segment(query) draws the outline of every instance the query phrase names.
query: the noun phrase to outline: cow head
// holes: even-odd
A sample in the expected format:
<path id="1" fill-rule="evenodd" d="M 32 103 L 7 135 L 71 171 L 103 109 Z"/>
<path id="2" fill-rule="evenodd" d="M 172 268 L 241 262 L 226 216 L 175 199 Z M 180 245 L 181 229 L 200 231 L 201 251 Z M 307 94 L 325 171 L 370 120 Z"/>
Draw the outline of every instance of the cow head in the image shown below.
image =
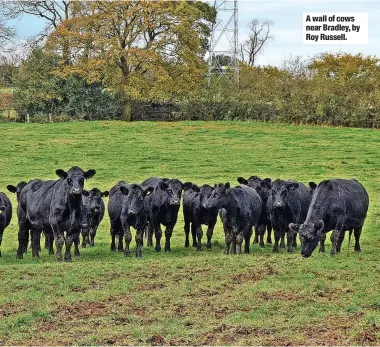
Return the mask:
<path id="1" fill-rule="evenodd" d="M 128 210 L 126 211 L 127 215 L 127 222 L 131 225 L 135 225 L 139 216 L 141 216 L 144 212 L 144 198 L 152 193 L 154 189 L 153 187 L 149 187 L 145 189 L 140 186 L 141 185 L 133 184 L 129 188 L 122 186 L 119 188 L 121 193 L 127 198 L 128 206 Z"/>
<path id="2" fill-rule="evenodd" d="M 221 184 L 215 184 L 213 189 L 209 197 L 205 202 L 203 206 L 207 209 L 212 208 L 218 207 L 219 208 L 223 207 L 226 203 L 227 197 L 227 192 L 229 188 L 230 190 L 230 184 L 231 183 L 227 182 L 225 184 L 219 183 Z"/>
<path id="3" fill-rule="evenodd" d="M 276 209 L 281 210 L 286 206 L 289 192 L 295 191 L 299 186 L 299 184 L 295 182 L 288 182 L 280 180 L 275 180 L 277 181 L 274 181 L 271 188 L 272 202 L 272 207 Z"/>
<path id="4" fill-rule="evenodd" d="M 20 199 L 20 195 L 22 190 L 27 184 L 27 182 L 21 181 L 21 182 L 16 185 L 18 186 L 8 185 L 7 184 L 7 189 L 11 192 L 16 194 L 17 201 L 21 200 Z"/>
<path id="5" fill-rule="evenodd" d="M 180 181 L 177 179 L 172 179 L 165 182 L 164 181 L 160 181 L 158 185 L 159 189 L 163 190 L 162 191 L 166 192 L 169 204 L 169 205 L 174 206 L 179 206 L 180 204 L 181 199 L 182 191 L 184 188 L 184 184 Z"/>
<path id="6" fill-rule="evenodd" d="M 295 233 L 298 233 L 301 241 L 301 255 L 306 258 L 311 256 L 312 252 L 314 251 L 318 244 L 323 234 L 324 224 L 323 220 L 319 220 L 315 222 L 309 222 L 302 224 L 296 224 L 290 223 L 289 226 L 290 230 Z"/>
<path id="7" fill-rule="evenodd" d="M 82 193 L 84 186 L 84 180 L 93 177 L 96 173 L 95 169 L 91 169 L 85 172 L 79 167 L 75 166 L 70 168 L 67 172 L 61 169 L 56 169 L 56 174 L 62 179 L 64 179 L 67 186 L 71 195 L 78 196 Z"/>

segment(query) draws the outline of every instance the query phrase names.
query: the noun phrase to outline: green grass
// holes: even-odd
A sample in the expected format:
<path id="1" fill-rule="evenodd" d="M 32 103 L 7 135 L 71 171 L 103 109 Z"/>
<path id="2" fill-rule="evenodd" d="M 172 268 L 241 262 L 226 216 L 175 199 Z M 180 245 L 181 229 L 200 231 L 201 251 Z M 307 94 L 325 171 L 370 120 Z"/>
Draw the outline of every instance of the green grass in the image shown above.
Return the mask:
<path id="1" fill-rule="evenodd" d="M 59 263 L 43 249 L 40 260 L 32 259 L 30 250 L 23 260 L 16 260 L 17 236 L 17 219 L 15 215 L 3 238 L 3 256 L 0 260 L 0 344 L 35 345 L 165 344 L 184 345 L 322 345 L 379 345 L 380 323 L 380 235 L 378 228 L 380 221 L 380 167 L 379 154 L 380 132 L 375 130 L 298 126 L 279 124 L 220 122 L 141 123 L 94 122 L 90 123 L 36 124 L 1 124 L 0 190 L 5 191 L 7 185 L 34 178 L 53 179 L 57 168 L 67 169 L 74 165 L 98 170 L 96 176 L 85 184 L 87 188 L 110 189 L 117 181 L 139 182 L 150 176 L 178 177 L 183 181 L 193 181 L 197 183 L 236 182 L 237 177 L 254 175 L 276 178 L 291 178 L 306 182 L 338 177 L 359 179 L 370 194 L 370 209 L 362 235 L 362 252 L 358 254 L 344 241 L 341 254 L 335 257 L 329 255 L 331 244 L 326 242 L 327 254 L 316 254 L 305 260 L 298 254 L 273 254 L 270 244 L 263 248 L 252 246 L 250 255 L 223 256 L 224 238 L 221 223 L 217 223 L 211 251 L 184 248 L 183 218 L 181 213 L 172 238 L 172 253 L 158 253 L 144 246 L 142 259 L 126 258 L 121 253 L 110 253 L 109 220 L 106 216 L 99 229 L 95 247 L 82 250 L 81 255 L 70 263 Z M 16 214 L 16 197 L 9 193 L 13 203 Z"/>

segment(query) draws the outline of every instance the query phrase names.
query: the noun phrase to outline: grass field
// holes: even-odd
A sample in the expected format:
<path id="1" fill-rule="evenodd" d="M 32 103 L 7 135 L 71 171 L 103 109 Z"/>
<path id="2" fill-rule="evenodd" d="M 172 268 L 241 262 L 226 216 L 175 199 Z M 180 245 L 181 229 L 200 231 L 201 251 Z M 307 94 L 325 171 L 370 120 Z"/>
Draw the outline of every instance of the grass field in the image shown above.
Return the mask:
<path id="1" fill-rule="evenodd" d="M 212 250 L 185 249 L 182 213 L 174 231 L 171 254 L 157 252 L 144 246 L 143 259 L 125 258 L 123 254 L 110 252 L 109 220 L 107 215 L 99 228 L 95 247 L 84 249 L 72 263 L 59 263 L 43 249 L 40 260 L 32 259 L 30 250 L 22 260 L 16 260 L 17 234 L 16 199 L 10 194 L 14 208 L 13 220 L 4 234 L 0 270 L 0 344 L 35 345 L 97 345 L 101 344 L 174 345 L 375 345 L 380 343 L 380 171 L 379 149 L 380 132 L 375 130 L 298 126 L 280 124 L 217 122 L 143 123 L 94 122 L 90 123 L 36 124 L 1 124 L 0 190 L 5 191 L 7 185 L 34 178 L 55 179 L 56 168 L 68 169 L 74 165 L 98 170 L 96 176 L 85 183 L 87 188 L 110 189 L 117 181 L 139 182 L 150 176 L 174 177 L 198 183 L 235 182 L 237 177 L 255 175 L 274 178 L 293 178 L 305 183 L 334 177 L 349 178 L 355 177 L 363 183 L 370 195 L 370 209 L 362 234 L 362 253 L 354 253 L 345 239 L 340 255 L 333 257 L 329 255 L 331 244 L 328 237 L 326 254 L 314 253 L 310 259 L 302 259 L 299 253 L 287 254 L 283 248 L 279 254 L 272 254 L 272 247 L 252 246 L 250 255 L 223 255 L 224 237 L 220 220 L 216 226 Z"/>

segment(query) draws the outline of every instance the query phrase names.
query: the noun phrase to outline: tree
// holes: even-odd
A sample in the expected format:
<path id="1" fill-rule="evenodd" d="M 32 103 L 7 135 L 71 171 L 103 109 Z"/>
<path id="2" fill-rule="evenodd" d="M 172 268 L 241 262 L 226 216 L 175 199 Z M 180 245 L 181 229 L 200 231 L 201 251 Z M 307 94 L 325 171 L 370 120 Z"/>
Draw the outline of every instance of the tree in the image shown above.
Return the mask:
<path id="1" fill-rule="evenodd" d="M 0 13 L 0 45 L 1 51 L 5 52 L 4 51 L 5 49 L 7 44 L 11 42 L 11 41 L 15 36 L 15 32 L 14 28 L 6 24 L 6 19 L 2 13 Z"/>
<path id="2" fill-rule="evenodd" d="M 42 31 L 33 38 L 31 38 L 32 44 L 35 45 L 41 42 L 44 42 L 51 32 L 55 31 L 63 22 L 71 18 L 74 1 L 72 0 L 62 0 L 58 1 L 54 0 L 36 1 L 31 1 L 20 0 L 16 1 L 3 2 L 0 14 L 6 19 L 14 19 L 24 15 L 31 15 L 39 17 L 46 22 L 46 24 Z M 68 45 L 64 45 L 63 52 L 63 56 L 66 63 L 68 63 L 69 51 Z"/>
<path id="3" fill-rule="evenodd" d="M 253 19 L 249 25 L 250 31 L 248 39 L 240 45 L 240 52 L 241 60 L 251 67 L 255 64 L 256 57 L 262 50 L 264 45 L 268 40 L 272 38 L 270 35 L 270 30 L 272 23 L 269 21 L 261 21 L 257 19 Z"/>
<path id="4" fill-rule="evenodd" d="M 77 2 L 73 8 L 73 17 L 65 21 L 50 35 L 47 47 L 54 52 L 60 52 L 66 42 L 71 50 L 70 65 L 65 66 L 62 70 L 64 74 L 79 73 L 90 81 L 100 81 L 117 93 L 124 102 L 122 119 L 131 120 L 132 99 L 159 99 L 174 98 L 192 91 L 200 81 L 205 71 L 205 64 L 203 60 L 212 26 L 216 16 L 215 10 L 205 3 L 189 1 L 94 1 L 92 2 Z"/>

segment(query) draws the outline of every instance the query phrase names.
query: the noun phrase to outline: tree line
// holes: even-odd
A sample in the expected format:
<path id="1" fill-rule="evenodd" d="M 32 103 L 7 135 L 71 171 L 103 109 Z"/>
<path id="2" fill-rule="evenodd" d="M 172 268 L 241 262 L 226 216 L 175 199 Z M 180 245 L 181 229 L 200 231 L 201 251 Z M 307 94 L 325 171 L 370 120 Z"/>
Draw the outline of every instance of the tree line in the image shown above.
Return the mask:
<path id="1" fill-rule="evenodd" d="M 228 74 L 207 76 L 207 64 L 204 58 L 208 48 L 212 28 L 217 16 L 216 10 L 205 2 L 193 1 L 106 1 L 81 2 L 66 0 L 62 1 L 16 1 L 4 3 L 0 12 L 0 45 L 6 50 L 7 42 L 15 38 L 15 30 L 7 25 L 7 20 L 24 15 L 33 15 L 45 19 L 46 26 L 38 35 L 30 39 L 33 47 L 17 64 L 9 63 L 10 54 L 2 56 L 0 62 L 0 85 L 13 88 L 13 93 L 8 91 L 0 93 L 0 111 L 14 109 L 18 120 L 24 120 L 29 114 L 31 121 L 47 121 L 50 114 L 57 121 L 76 119 L 120 119 L 128 121 L 135 119 L 151 119 L 155 109 L 153 105 L 164 105 L 165 112 L 177 119 L 228 120 L 254 120 L 369 127 L 378 127 L 380 106 L 379 89 L 379 59 L 375 57 L 342 53 L 334 54 L 324 53 L 307 60 L 291 56 L 281 67 L 255 66 L 257 56 L 270 39 L 271 22 L 251 20 L 249 38 L 240 45 L 239 79 L 233 78 Z M 229 57 L 219 56 L 220 61 L 229 61 Z"/>

